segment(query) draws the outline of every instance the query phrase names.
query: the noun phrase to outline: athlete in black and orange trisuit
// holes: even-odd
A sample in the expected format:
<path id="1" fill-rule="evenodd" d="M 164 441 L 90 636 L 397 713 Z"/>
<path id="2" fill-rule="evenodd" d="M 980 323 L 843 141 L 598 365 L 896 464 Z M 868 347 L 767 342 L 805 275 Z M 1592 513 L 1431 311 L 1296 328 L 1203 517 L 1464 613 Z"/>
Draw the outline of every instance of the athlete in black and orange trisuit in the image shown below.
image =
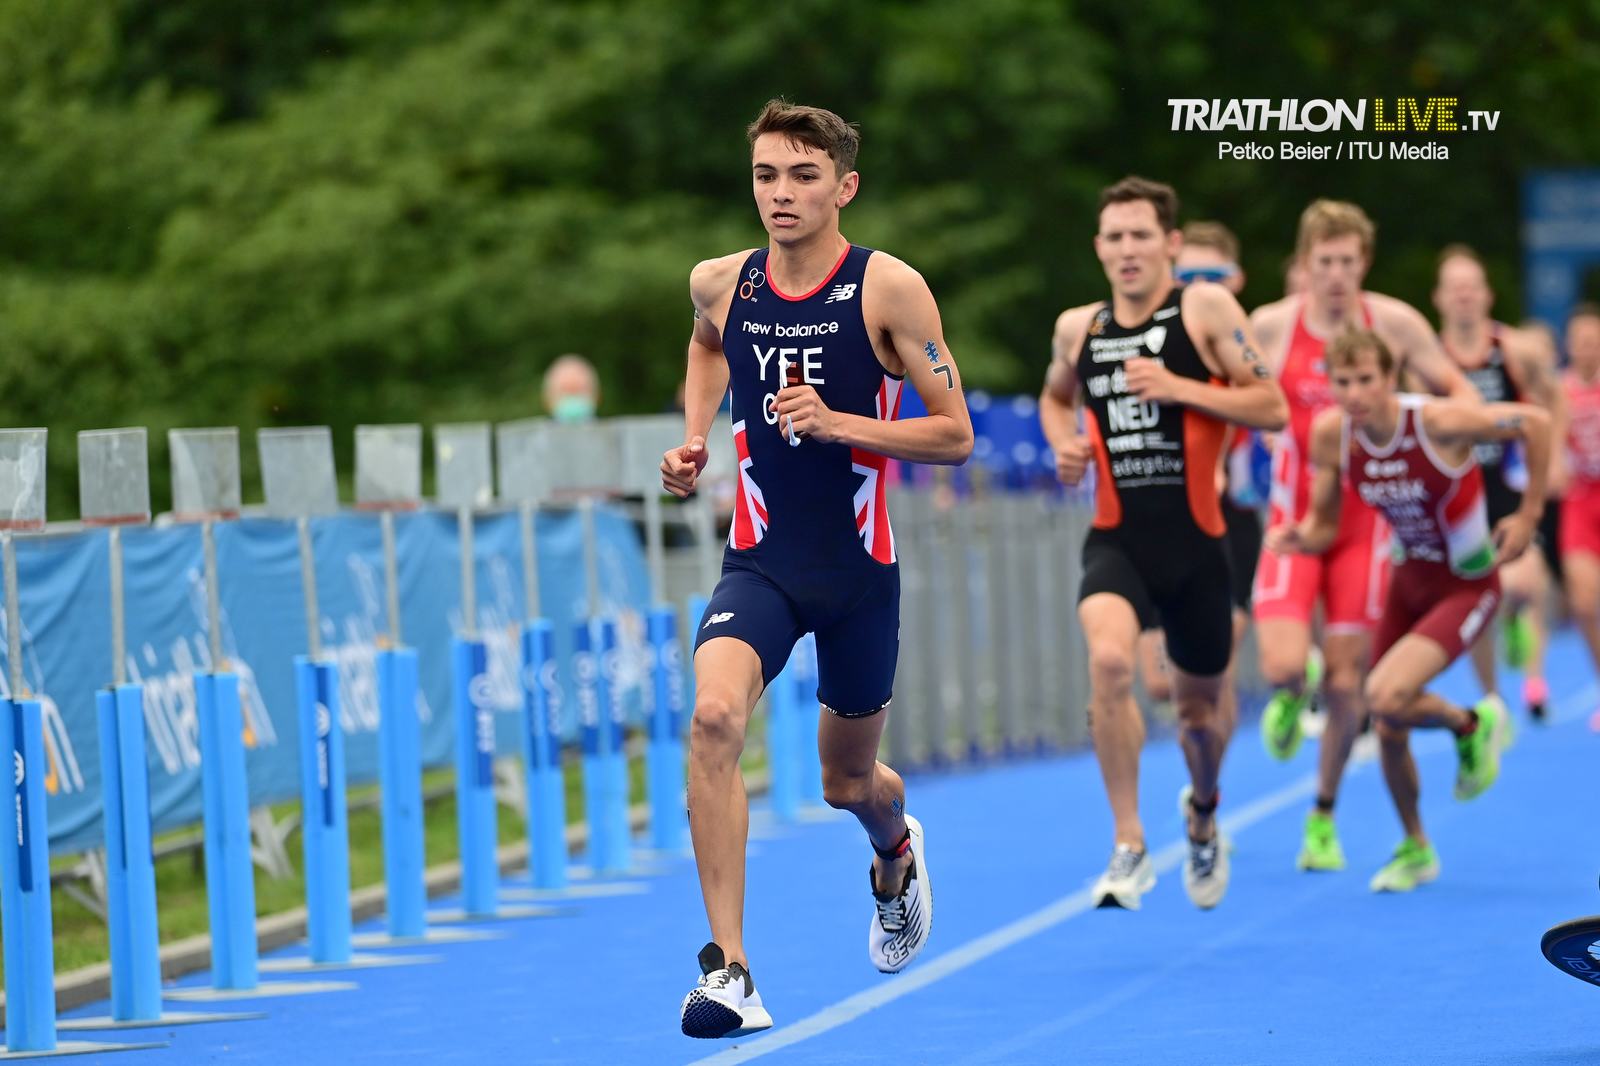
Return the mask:
<path id="1" fill-rule="evenodd" d="M 1551 415 L 1553 436 L 1560 440 L 1564 424 L 1562 395 L 1552 364 L 1534 337 L 1492 319 L 1493 296 L 1482 261 L 1469 246 L 1451 244 L 1440 255 L 1433 301 L 1440 314 L 1440 342 L 1486 402 L 1529 402 Z M 1551 580 L 1541 551 L 1530 551 L 1500 568 L 1505 620 L 1507 657 L 1511 666 L 1524 672 L 1523 698 L 1531 718 L 1543 720 L 1548 692 L 1543 673 L 1545 636 L 1544 611 Z M 1492 526 L 1518 508 L 1526 483 L 1525 458 L 1503 442 L 1488 442 L 1475 449 L 1483 473 L 1489 521 Z M 1485 697 L 1498 696 L 1494 631 L 1492 625 L 1472 648 L 1472 663 Z"/>
<path id="2" fill-rule="evenodd" d="M 1214 907 L 1226 890 L 1229 865 L 1215 826 L 1218 774 L 1226 743 L 1218 715 L 1219 692 L 1231 652 L 1229 572 L 1215 472 L 1227 422 L 1273 430 L 1285 424 L 1286 402 L 1253 346 L 1244 312 L 1225 289 L 1210 282 L 1178 287 L 1171 273 L 1181 237 L 1175 227 L 1176 197 L 1169 186 L 1129 177 L 1103 191 L 1095 247 L 1112 289 L 1112 299 L 1070 309 L 1059 316 L 1039 415 L 1062 481 L 1075 485 L 1093 462 L 1097 476 L 1097 512 L 1084 548 L 1079 613 L 1090 655 L 1090 725 L 1115 820 L 1113 859 L 1095 890 L 1099 904 L 1134 908 L 1155 880 L 1137 807 L 1138 760 L 1145 730 L 1131 691 L 1135 645 L 1142 626 L 1157 614 L 1165 634 L 1184 749 L 1192 780 L 1185 886 L 1197 906 Z M 1079 433 L 1075 408 L 1080 402 L 1088 409 L 1087 434 Z"/>
<path id="3" fill-rule="evenodd" d="M 1394 857 L 1370 881 L 1374 891 L 1407 891 L 1438 876 L 1438 859 L 1419 818 L 1419 775 L 1408 745 L 1412 728 L 1447 728 L 1458 738 L 1457 799 L 1471 799 L 1494 782 L 1511 721 L 1497 701 L 1485 700 L 1469 711 L 1423 689 L 1470 645 L 1493 619 L 1501 597 L 1497 568 L 1529 548 L 1542 512 L 1550 449 L 1549 418 L 1537 408 L 1512 402 L 1484 405 L 1397 392 L 1397 359 L 1375 332 L 1357 329 L 1330 341 L 1326 355 L 1337 407 L 1318 414 L 1311 429 L 1312 501 L 1305 518 L 1269 529 L 1266 546 L 1275 553 L 1321 553 L 1334 544 L 1352 501 L 1379 510 L 1394 533 L 1396 560 L 1374 641 L 1375 663 L 1366 682 L 1366 698 L 1377 725 L 1384 774 L 1406 834 Z M 1473 447 L 1489 441 L 1518 441 L 1528 450 L 1530 484 L 1517 509 L 1490 529 L 1482 474 Z"/>

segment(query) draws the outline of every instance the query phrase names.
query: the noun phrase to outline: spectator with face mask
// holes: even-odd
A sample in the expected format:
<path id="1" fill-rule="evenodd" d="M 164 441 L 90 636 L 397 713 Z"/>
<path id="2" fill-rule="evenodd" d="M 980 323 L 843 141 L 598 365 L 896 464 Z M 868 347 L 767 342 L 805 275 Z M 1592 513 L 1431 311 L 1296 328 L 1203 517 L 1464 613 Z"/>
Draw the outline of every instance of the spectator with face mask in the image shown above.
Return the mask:
<path id="1" fill-rule="evenodd" d="M 594 366 L 583 356 L 575 354 L 565 354 L 558 357 L 546 370 L 543 380 L 543 399 L 546 411 L 555 421 L 563 423 L 579 423 L 591 421 L 595 418 L 600 394 L 600 382 Z"/>

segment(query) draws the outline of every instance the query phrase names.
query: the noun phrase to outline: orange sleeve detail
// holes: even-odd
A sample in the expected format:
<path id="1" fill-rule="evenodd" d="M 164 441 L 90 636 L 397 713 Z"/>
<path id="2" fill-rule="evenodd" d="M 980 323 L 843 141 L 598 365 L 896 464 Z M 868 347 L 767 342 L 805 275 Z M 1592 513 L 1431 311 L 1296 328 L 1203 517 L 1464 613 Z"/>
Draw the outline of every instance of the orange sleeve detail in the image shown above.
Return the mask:
<path id="1" fill-rule="evenodd" d="M 1092 412 L 1086 412 L 1087 433 L 1093 448 L 1097 475 L 1096 482 L 1096 513 L 1092 524 L 1095 529 L 1112 529 L 1118 527 L 1122 519 L 1122 509 L 1111 472 L 1108 455 L 1097 419 Z"/>
<path id="2" fill-rule="evenodd" d="M 1205 534 L 1215 537 L 1223 536 L 1226 528 L 1216 484 L 1217 463 L 1228 428 L 1228 423 L 1186 407 L 1183 414 L 1186 491 L 1192 519 Z M 1210 382 L 1212 387 L 1228 387 L 1226 382 L 1213 377 Z"/>

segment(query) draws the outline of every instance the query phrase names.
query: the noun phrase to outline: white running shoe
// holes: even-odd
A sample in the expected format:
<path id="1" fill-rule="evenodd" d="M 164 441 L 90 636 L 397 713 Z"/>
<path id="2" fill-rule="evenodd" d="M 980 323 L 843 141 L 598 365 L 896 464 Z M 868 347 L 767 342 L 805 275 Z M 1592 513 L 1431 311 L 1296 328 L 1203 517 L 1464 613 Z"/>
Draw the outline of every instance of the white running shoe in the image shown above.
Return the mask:
<path id="1" fill-rule="evenodd" d="M 1154 887 L 1156 878 L 1152 863 L 1146 851 L 1118 843 L 1106 870 L 1096 882 L 1092 890 L 1092 896 L 1098 908 L 1140 909 L 1142 895 Z"/>
<path id="2" fill-rule="evenodd" d="M 1188 856 L 1183 869 L 1184 887 L 1192 902 L 1201 909 L 1213 909 L 1222 899 L 1228 887 L 1230 875 L 1230 847 L 1219 828 L 1210 841 L 1200 842 L 1189 839 Z"/>
<path id="3" fill-rule="evenodd" d="M 933 915 L 933 901 L 926 863 L 925 837 L 922 826 L 916 818 L 907 815 L 905 819 L 909 833 L 912 859 L 899 893 L 892 896 L 880 895 L 871 866 L 868 873 L 875 904 L 869 927 L 869 959 L 880 972 L 894 973 L 904 969 L 922 949 L 928 939 Z"/>
<path id="4" fill-rule="evenodd" d="M 686 1036 L 701 1038 L 739 1037 L 770 1028 L 773 1021 L 763 1005 L 748 971 L 738 963 L 726 964 L 723 950 L 716 943 L 708 943 L 697 956 L 703 974 L 696 988 L 690 991 L 683 1001 L 680 1013 L 681 1029 Z"/>

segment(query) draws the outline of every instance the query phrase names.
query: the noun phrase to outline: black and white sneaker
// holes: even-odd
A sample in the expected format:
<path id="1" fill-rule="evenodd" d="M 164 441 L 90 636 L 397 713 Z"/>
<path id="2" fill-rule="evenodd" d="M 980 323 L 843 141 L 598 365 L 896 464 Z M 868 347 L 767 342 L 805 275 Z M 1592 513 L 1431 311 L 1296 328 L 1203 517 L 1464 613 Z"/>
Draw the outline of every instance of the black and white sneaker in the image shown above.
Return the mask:
<path id="1" fill-rule="evenodd" d="M 1230 848 L 1219 828 L 1210 841 L 1200 842 L 1189 838 L 1188 855 L 1183 871 L 1184 887 L 1192 902 L 1201 909 L 1212 909 L 1220 903 L 1228 887 L 1230 876 Z"/>
<path id="2" fill-rule="evenodd" d="M 687 1036 L 698 1038 L 738 1037 L 771 1028 L 773 1021 L 763 1005 L 748 971 L 738 963 L 726 964 L 722 948 L 714 943 L 708 943 L 699 953 L 698 960 L 702 973 L 697 986 L 685 998 L 680 1011 L 682 1032 Z"/>
<path id="3" fill-rule="evenodd" d="M 875 906 L 869 925 L 869 958 L 878 971 L 888 973 L 899 972 L 911 962 L 925 945 L 931 928 L 933 900 L 927 872 L 924 833 L 919 821 L 908 814 L 905 819 L 909 834 L 912 859 L 898 894 L 887 896 L 880 894 L 871 866 L 868 873 Z"/>
<path id="4" fill-rule="evenodd" d="M 1156 879 L 1154 868 L 1147 852 L 1125 844 L 1117 844 L 1107 868 L 1097 880 L 1091 892 L 1097 908 L 1118 908 L 1137 911 L 1140 907 L 1142 895 L 1153 889 Z"/>

